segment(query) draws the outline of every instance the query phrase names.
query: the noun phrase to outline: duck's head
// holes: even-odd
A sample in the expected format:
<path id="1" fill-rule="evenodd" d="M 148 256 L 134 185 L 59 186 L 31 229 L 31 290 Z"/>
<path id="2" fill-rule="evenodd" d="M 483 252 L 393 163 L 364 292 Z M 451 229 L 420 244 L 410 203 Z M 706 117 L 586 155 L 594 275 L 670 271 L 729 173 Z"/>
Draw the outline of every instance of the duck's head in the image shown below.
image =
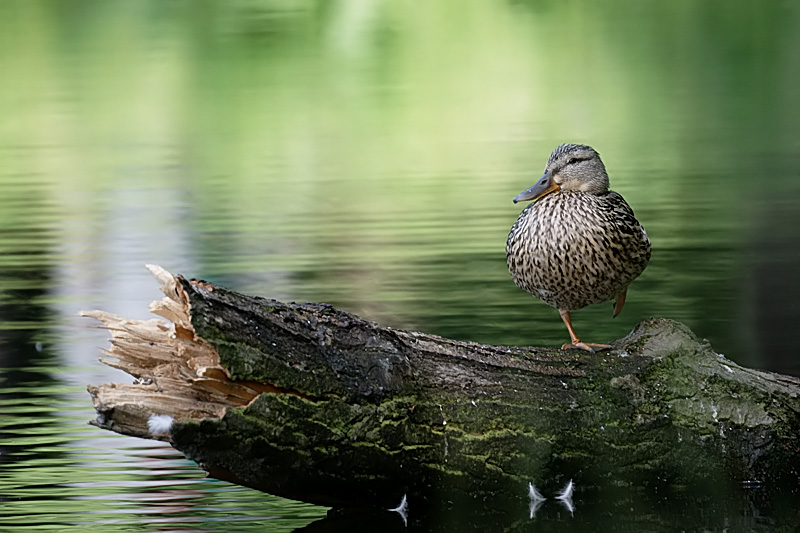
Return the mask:
<path id="1" fill-rule="evenodd" d="M 514 198 L 514 202 L 535 200 L 545 195 L 559 190 L 572 191 L 580 191 L 592 194 L 601 194 L 608 191 L 609 182 L 607 173 L 598 153 L 591 146 L 575 144 L 562 144 L 553 151 L 548 160 L 544 173 L 537 183 Z"/>

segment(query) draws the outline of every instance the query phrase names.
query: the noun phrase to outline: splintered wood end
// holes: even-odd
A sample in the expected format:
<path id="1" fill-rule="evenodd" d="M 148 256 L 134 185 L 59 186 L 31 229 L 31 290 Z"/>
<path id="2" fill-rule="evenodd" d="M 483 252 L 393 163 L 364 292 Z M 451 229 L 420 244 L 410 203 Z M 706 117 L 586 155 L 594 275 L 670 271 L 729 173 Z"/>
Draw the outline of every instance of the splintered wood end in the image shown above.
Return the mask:
<path id="1" fill-rule="evenodd" d="M 250 383 L 232 381 L 220 362 L 219 355 L 214 347 L 196 334 L 191 322 L 191 306 L 187 296 L 174 275 L 158 265 L 146 265 L 160 285 L 165 297 L 150 304 L 149 308 L 151 312 L 165 319 L 136 320 L 99 310 L 79 312 L 80 316 L 93 318 L 102 324 L 97 326 L 108 330 L 111 334 L 110 346 L 99 360 L 103 363 L 126 372 L 135 378 L 133 385 L 111 384 L 88 387 L 99 417 L 92 424 L 121 433 L 141 437 L 165 439 L 166 435 L 152 435 L 148 428 L 148 418 L 154 415 L 168 415 L 179 421 L 221 417 L 227 407 L 247 405 L 264 390 Z"/>

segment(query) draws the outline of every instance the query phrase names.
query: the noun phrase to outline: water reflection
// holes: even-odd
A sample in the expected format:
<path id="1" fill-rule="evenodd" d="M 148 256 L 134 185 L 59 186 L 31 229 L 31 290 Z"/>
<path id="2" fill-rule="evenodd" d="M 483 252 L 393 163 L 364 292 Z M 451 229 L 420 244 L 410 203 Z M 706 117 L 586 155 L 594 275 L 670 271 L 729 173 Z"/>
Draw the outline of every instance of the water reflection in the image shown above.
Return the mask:
<path id="1" fill-rule="evenodd" d="M 184 529 L 208 531 L 231 531 L 262 530 L 265 522 L 273 523 L 276 531 L 290 531 L 324 515 L 324 509 L 280 499 L 220 481 L 205 479 L 195 464 L 165 444 L 105 434 L 87 426 L 86 421 L 91 415 L 83 391 L 72 388 L 56 387 L 60 399 L 36 402 L 29 398 L 23 402 L 10 400 L 5 390 L 0 396 L 2 447 L 0 458 L 0 529 L 32 529 L 45 530 L 80 526 L 82 530 L 101 531 L 129 531 L 131 527 L 144 527 L 149 531 Z"/>
<path id="2" fill-rule="evenodd" d="M 95 363 L 106 335 L 85 328 L 76 311 L 95 307 L 142 319 L 159 291 L 141 265 L 148 262 L 270 298 L 329 302 L 386 324 L 488 343 L 559 345 L 565 341 L 562 324 L 553 311 L 515 288 L 506 271 L 503 246 L 519 210 L 510 199 L 540 175 L 545 157 L 561 141 L 583 142 L 598 147 L 610 172 L 612 186 L 628 199 L 653 240 L 652 264 L 631 288 L 623 315 L 612 321 L 607 305 L 584 309 L 572 317 L 582 334 L 598 340 L 619 338 L 644 316 L 678 318 L 742 365 L 800 374 L 792 332 L 797 319 L 800 209 L 796 184 L 800 114 L 795 95 L 800 81 L 800 14 L 793 4 L 733 2 L 571 3 L 452 1 L 420 3 L 339 1 L 123 2 L 10 1 L 0 3 L 0 274 L 0 491 L 4 500 L 0 526 L 81 524 L 95 530 L 129 529 L 144 515 L 170 515 L 151 527 L 223 530 L 255 528 L 266 520 L 274 530 L 289 530 L 324 516 L 325 510 L 278 500 L 201 478 L 193 466 L 159 448 L 84 427 L 92 413 L 83 385 L 129 378 Z M 639 516 L 680 517 L 685 529 L 759 526 L 792 503 L 734 498 L 718 507 L 643 504 L 578 492 L 572 525 L 635 523 Z M 537 525 L 552 519 L 548 503 L 536 514 Z M 519 528 L 529 527 L 527 501 L 522 503 Z M 58 510 L 44 515 L 40 502 L 58 502 Z"/>
<path id="3" fill-rule="evenodd" d="M 367 523 L 370 530 L 390 531 L 540 531 L 615 531 L 635 533 L 643 531 L 765 531 L 781 530 L 782 524 L 792 524 L 797 517 L 789 497 L 766 501 L 760 491 L 740 491 L 735 498 L 722 499 L 700 491 L 688 491 L 659 495 L 640 490 L 631 490 L 618 488 L 601 491 L 592 488 L 576 489 L 577 502 L 568 504 L 556 498 L 524 501 L 520 499 L 517 506 L 510 506 L 493 513 L 483 512 L 477 517 L 469 507 L 455 507 L 440 511 L 432 515 L 425 515 L 409 507 L 406 522 L 393 511 L 362 511 L 356 510 L 332 511 L 323 519 L 311 523 L 299 531 L 316 533 L 363 530 Z"/>

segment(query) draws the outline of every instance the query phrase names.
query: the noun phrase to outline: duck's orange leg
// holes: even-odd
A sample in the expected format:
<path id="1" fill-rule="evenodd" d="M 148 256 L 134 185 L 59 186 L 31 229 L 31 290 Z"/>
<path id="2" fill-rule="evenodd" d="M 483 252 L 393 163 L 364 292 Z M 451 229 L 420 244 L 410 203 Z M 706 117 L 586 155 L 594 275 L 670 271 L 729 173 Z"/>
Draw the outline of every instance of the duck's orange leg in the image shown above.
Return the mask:
<path id="1" fill-rule="evenodd" d="M 613 317 L 615 318 L 620 313 L 626 300 L 627 286 L 617 297 L 615 305 L 613 311 Z"/>
<path id="2" fill-rule="evenodd" d="M 594 352 L 594 348 L 605 349 L 611 348 L 611 346 L 606 344 L 584 343 L 578 338 L 571 323 L 570 311 L 566 310 L 559 310 L 560 315 L 568 330 L 571 338 L 571 343 L 562 345 L 562 350 L 565 350 L 573 348 L 582 349 L 587 351 Z"/>

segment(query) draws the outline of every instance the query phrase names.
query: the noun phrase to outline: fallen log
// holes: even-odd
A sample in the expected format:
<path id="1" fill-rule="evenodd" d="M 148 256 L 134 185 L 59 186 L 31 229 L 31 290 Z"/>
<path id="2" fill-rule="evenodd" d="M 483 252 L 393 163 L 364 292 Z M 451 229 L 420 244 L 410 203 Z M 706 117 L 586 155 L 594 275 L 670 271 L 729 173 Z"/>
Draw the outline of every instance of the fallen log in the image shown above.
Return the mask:
<path id="1" fill-rule="evenodd" d="M 98 416 L 93 425 L 124 434 L 167 441 L 215 477 L 284 497 L 334 507 L 394 507 L 406 496 L 411 507 L 426 508 L 463 502 L 498 507 L 486 502 L 532 500 L 531 482 L 544 494 L 556 494 L 571 478 L 579 487 L 642 486 L 665 490 L 694 485 L 795 482 L 800 470 L 800 379 L 744 368 L 719 355 L 679 322 L 648 318 L 606 352 L 591 354 L 545 348 L 491 346 L 387 328 L 321 303 L 294 304 L 245 295 L 207 282 L 174 276 L 159 267 L 150 266 L 166 297 L 151 305 L 151 311 L 167 320 L 134 321 L 99 311 L 82 313 L 101 321 L 113 336 L 103 361 L 136 377 L 135 383 L 88 386 Z M 167 415 L 175 421 L 161 428 L 155 415 Z"/>

